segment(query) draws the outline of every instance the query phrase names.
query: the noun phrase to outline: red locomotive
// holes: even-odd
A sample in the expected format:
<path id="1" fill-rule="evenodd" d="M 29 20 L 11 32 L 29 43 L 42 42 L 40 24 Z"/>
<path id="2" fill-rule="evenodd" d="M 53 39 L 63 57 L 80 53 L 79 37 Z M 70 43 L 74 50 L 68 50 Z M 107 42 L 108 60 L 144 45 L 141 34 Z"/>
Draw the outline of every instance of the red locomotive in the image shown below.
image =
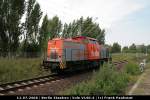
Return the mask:
<path id="1" fill-rule="evenodd" d="M 45 59 L 43 60 L 43 64 L 45 68 L 50 68 L 52 72 L 60 72 L 70 70 L 75 70 L 91 68 L 101 66 L 99 65 L 105 61 L 107 61 L 112 58 L 111 57 L 109 51 L 109 49 L 103 45 L 100 45 L 97 41 L 96 39 L 88 37 L 81 36 L 79 37 L 65 39 L 59 38 L 55 38 L 51 40 L 48 41 L 47 55 Z"/>

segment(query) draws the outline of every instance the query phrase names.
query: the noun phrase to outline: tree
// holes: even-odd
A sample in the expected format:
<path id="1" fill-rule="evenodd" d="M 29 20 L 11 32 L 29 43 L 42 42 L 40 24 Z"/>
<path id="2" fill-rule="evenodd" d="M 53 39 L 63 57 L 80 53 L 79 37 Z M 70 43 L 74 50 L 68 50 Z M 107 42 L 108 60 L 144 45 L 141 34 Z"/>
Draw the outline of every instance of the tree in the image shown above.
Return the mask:
<path id="1" fill-rule="evenodd" d="M 25 9 L 25 0 L 1 0 L 0 3 L 0 22 L 1 28 L 0 39 L 1 47 L 0 47 L 2 52 L 16 52 L 19 46 L 19 37 L 22 33 L 22 26 L 20 21 L 24 13 Z"/>
<path id="2" fill-rule="evenodd" d="M 104 44 L 105 40 L 105 30 L 100 28 L 99 24 L 95 23 L 92 18 L 88 17 L 84 20 L 82 19 L 84 18 L 80 18 L 80 19 L 79 23 L 80 21 L 82 25 L 81 26 L 81 34 L 82 36 L 86 36 L 94 38 L 96 38 L 100 44 Z"/>
<path id="3" fill-rule="evenodd" d="M 25 0 L 9 0 L 11 1 L 10 4 L 10 10 L 8 11 L 11 11 L 7 13 L 9 13 L 8 18 L 8 25 L 9 41 L 9 47 L 10 45 L 9 50 L 11 52 L 16 52 L 16 51 L 19 46 L 19 37 L 22 33 L 21 28 L 22 28 L 21 23 L 20 21 L 24 13 L 25 9 Z"/>
<path id="4" fill-rule="evenodd" d="M 8 51 L 8 37 L 6 33 L 7 29 L 6 22 L 7 24 L 7 17 L 6 19 L 7 15 L 6 17 L 7 13 L 8 8 L 9 10 L 8 6 L 8 2 L 9 4 L 8 0 L 0 0 L 0 27 L 1 25 L 0 30 L 0 49 L 1 55 L 6 56 L 5 52 L 6 54 Z"/>
<path id="5" fill-rule="evenodd" d="M 63 27 L 63 29 L 61 37 L 65 38 L 69 37 L 68 28 L 68 24 L 65 23 Z"/>
<path id="6" fill-rule="evenodd" d="M 33 26 L 32 21 L 32 16 L 31 15 L 34 8 L 35 2 L 35 0 L 28 0 L 27 3 L 27 9 L 26 16 L 25 27 L 26 33 L 24 34 L 25 36 L 24 35 L 25 39 L 25 43 L 28 42 L 31 34 L 33 33 L 32 24 Z M 25 44 L 25 45 L 26 45 L 27 44 Z"/>
<path id="7" fill-rule="evenodd" d="M 111 49 L 112 53 L 120 53 L 121 51 L 121 46 L 117 43 L 113 43 L 113 45 Z"/>
<path id="8" fill-rule="evenodd" d="M 46 14 L 43 20 L 42 25 L 40 29 L 39 36 L 40 34 L 39 39 L 39 43 L 41 50 L 46 48 L 47 44 L 48 34 L 48 17 Z"/>
<path id="9" fill-rule="evenodd" d="M 129 47 L 129 52 L 132 53 L 136 53 L 136 49 L 137 51 L 136 46 L 134 43 L 130 46 Z"/>
<path id="10" fill-rule="evenodd" d="M 148 53 L 150 54 L 150 45 L 148 45 L 147 48 L 146 48 Z"/>
<path id="11" fill-rule="evenodd" d="M 141 49 L 142 53 L 146 53 L 146 47 L 143 43 L 141 46 Z"/>
<path id="12" fill-rule="evenodd" d="M 100 24 L 94 23 L 92 18 L 88 17 L 85 19 L 84 20 L 82 16 L 79 20 L 75 20 L 71 23 L 68 24 L 70 25 L 65 24 L 64 27 L 62 37 L 66 37 L 64 38 L 69 37 L 82 36 L 93 37 L 91 38 L 96 38 L 100 44 L 104 44 L 105 40 L 105 30 L 100 28 L 99 25 Z"/>
<path id="13" fill-rule="evenodd" d="M 104 29 L 102 30 L 97 30 L 99 31 L 97 37 L 96 38 L 100 44 L 105 44 L 105 30 Z"/>
<path id="14" fill-rule="evenodd" d="M 36 43 L 37 41 L 39 29 L 39 23 L 42 16 L 42 12 L 41 11 L 40 6 L 37 2 L 35 5 L 35 0 L 29 0 L 27 4 L 27 13 L 25 25 L 27 26 L 25 26 L 26 28 L 26 32 L 27 30 L 26 37 L 27 41 L 32 43 Z"/>
<path id="15" fill-rule="evenodd" d="M 124 46 L 126 47 L 123 47 L 122 52 L 124 53 L 128 53 L 129 49 L 128 46 Z"/>
<path id="16" fill-rule="evenodd" d="M 62 30 L 62 24 L 58 17 L 59 16 L 54 16 L 53 18 L 48 21 L 48 30 L 49 34 L 48 38 L 51 39 L 56 37 L 60 37 L 60 33 Z"/>
<path id="17" fill-rule="evenodd" d="M 40 5 L 37 3 L 36 3 L 33 10 L 31 14 L 31 17 L 32 21 L 31 19 L 33 31 L 31 38 L 33 42 L 34 41 L 36 43 L 38 38 L 39 28 L 39 23 L 42 16 L 42 12 L 40 8 Z"/>
<path id="18" fill-rule="evenodd" d="M 42 16 L 42 12 L 40 8 L 40 5 L 38 3 L 37 4 L 35 0 L 28 0 L 27 5 L 26 21 L 25 22 L 25 32 L 24 36 L 25 34 L 24 38 L 25 36 L 23 47 L 23 51 L 26 52 L 37 52 L 39 51 L 39 47 L 38 47 L 39 45 L 38 39 L 39 37 L 39 23 Z M 29 48 L 29 46 L 33 47 L 34 48 Z M 33 49 L 37 48 L 36 50 Z M 30 46 L 33 45 L 35 46 Z"/>

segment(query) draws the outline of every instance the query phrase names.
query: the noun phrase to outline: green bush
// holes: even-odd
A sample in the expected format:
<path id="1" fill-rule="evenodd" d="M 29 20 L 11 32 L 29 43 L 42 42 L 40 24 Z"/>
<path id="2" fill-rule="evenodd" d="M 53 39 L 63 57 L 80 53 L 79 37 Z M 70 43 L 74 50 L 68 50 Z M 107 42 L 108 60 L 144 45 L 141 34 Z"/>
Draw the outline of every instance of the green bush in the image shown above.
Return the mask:
<path id="1" fill-rule="evenodd" d="M 79 84 L 64 92 L 65 94 L 70 95 L 92 95 L 90 94 L 95 95 L 111 95 L 122 94 L 124 92 L 125 88 L 127 85 L 129 81 L 128 74 L 127 74 L 124 72 L 117 72 L 115 68 L 111 68 L 106 65 L 104 65 L 104 67 L 99 70 L 100 71 L 94 73 L 92 78 L 91 80 L 87 82 L 83 82 Z"/>
<path id="2" fill-rule="evenodd" d="M 139 66 L 136 64 L 132 62 L 130 62 L 122 68 L 124 68 L 125 69 L 118 71 L 116 68 L 116 66 L 114 66 L 106 64 L 97 72 L 94 72 L 91 80 L 87 82 L 83 82 L 79 84 L 64 92 L 65 94 L 70 95 L 91 95 L 89 94 L 98 95 L 113 95 L 124 94 L 125 90 L 128 85 L 131 80 L 132 82 L 131 77 L 134 76 L 139 75 L 140 73 Z"/>
<path id="3" fill-rule="evenodd" d="M 148 59 L 146 59 L 148 64 L 149 61 L 150 63 L 150 54 L 148 54 L 146 58 Z"/>
<path id="4" fill-rule="evenodd" d="M 125 70 L 127 74 L 133 75 L 137 75 L 140 74 L 139 65 L 134 63 L 129 62 L 125 67 L 125 69 L 123 70 Z"/>

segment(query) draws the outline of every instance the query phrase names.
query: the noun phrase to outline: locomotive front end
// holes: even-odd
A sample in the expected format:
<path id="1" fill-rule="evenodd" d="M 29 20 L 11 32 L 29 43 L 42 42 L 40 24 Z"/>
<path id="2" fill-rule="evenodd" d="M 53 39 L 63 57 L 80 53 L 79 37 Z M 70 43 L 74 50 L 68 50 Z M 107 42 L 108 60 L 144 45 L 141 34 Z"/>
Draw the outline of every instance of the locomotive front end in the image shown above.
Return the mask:
<path id="1" fill-rule="evenodd" d="M 54 40 L 49 40 L 48 43 L 47 54 L 44 61 L 43 62 L 44 67 L 47 69 L 49 69 L 53 72 L 61 70 L 65 68 L 65 63 L 63 57 L 63 48 L 62 50 L 63 44 L 63 39 L 52 39 Z"/>

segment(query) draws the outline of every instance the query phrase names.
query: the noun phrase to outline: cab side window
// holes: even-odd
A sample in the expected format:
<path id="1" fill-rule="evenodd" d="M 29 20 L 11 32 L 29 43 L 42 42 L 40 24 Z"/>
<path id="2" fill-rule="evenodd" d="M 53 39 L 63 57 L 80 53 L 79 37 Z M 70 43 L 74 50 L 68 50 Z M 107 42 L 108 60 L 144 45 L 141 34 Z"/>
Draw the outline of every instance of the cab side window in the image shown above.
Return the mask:
<path id="1" fill-rule="evenodd" d="M 89 43 L 94 44 L 98 43 L 94 40 L 89 40 Z"/>

